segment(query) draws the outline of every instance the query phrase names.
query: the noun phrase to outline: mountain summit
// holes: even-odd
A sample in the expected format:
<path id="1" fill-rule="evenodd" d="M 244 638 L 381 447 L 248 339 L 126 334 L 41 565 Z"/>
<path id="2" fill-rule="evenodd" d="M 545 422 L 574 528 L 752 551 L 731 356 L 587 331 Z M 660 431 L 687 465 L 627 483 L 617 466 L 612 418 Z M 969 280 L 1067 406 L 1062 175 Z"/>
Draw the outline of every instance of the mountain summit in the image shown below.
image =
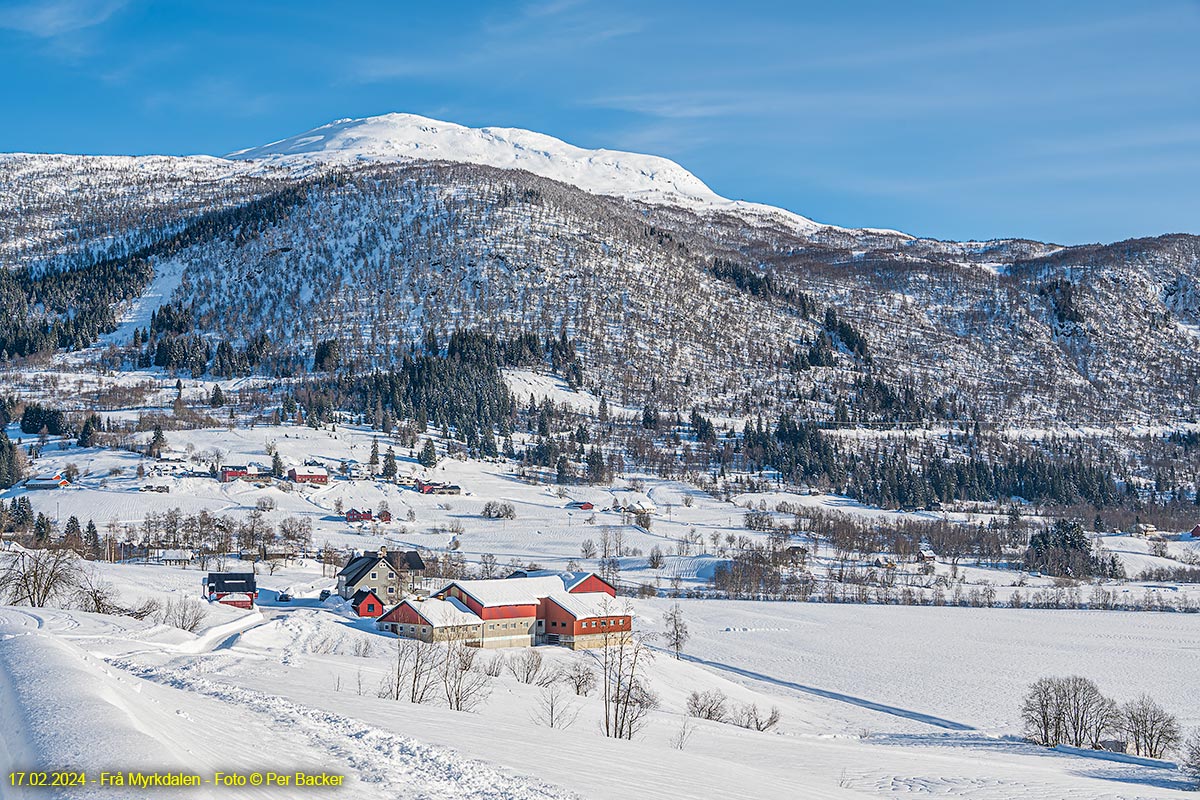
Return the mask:
<path id="1" fill-rule="evenodd" d="M 576 187 L 592 194 L 622 197 L 646 203 L 679 206 L 700 212 L 713 211 L 733 212 L 747 218 L 782 223 L 798 232 L 811 232 L 830 227 L 781 208 L 724 198 L 712 191 L 705 183 L 672 160 L 656 156 L 603 149 L 586 150 L 544 134 L 517 128 L 473 128 L 411 114 L 394 113 L 358 119 L 341 119 L 294 136 L 228 154 L 226 158 L 240 160 L 263 160 L 279 166 L 294 167 L 315 163 L 342 164 L 403 161 L 411 159 L 479 164 L 506 169 L 519 169 Z"/>

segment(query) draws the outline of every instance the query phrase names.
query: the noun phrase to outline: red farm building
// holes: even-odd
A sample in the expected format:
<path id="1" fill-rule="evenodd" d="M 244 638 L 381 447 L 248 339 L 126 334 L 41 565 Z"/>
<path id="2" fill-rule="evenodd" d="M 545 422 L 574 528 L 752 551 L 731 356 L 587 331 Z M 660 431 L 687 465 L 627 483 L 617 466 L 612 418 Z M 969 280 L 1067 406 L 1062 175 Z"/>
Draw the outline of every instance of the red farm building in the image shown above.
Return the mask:
<path id="1" fill-rule="evenodd" d="M 478 634 L 469 643 L 484 648 L 519 647 L 541 644 L 557 644 L 579 649 L 604 646 L 627 639 L 632 627 L 631 616 L 615 601 L 616 589 L 593 573 L 558 573 L 547 571 L 522 571 L 500 580 L 464 580 L 451 582 L 435 594 L 435 599 L 452 603 L 454 607 L 474 616 L 479 625 Z M 392 623 L 412 624 L 400 614 Z M 401 635 L 409 635 L 410 631 L 393 629 Z M 460 628 L 464 623 L 459 620 L 452 623 Z M 430 615 L 423 615 L 431 623 Z"/>
<path id="2" fill-rule="evenodd" d="M 289 469 L 288 474 L 289 479 L 296 483 L 307 483 L 323 485 L 328 483 L 329 479 L 329 473 L 325 468 L 317 466 L 310 466 L 306 465 Z"/>
<path id="3" fill-rule="evenodd" d="M 218 472 L 220 482 L 224 483 L 246 478 L 249 474 L 249 468 L 245 465 L 223 465 Z"/>
<path id="4" fill-rule="evenodd" d="M 252 608 L 257 598 L 256 580 L 253 573 L 208 573 L 202 584 L 203 588 L 203 596 L 210 601 L 245 609 Z"/>
<path id="5" fill-rule="evenodd" d="M 351 599 L 351 605 L 357 615 L 361 617 L 378 617 L 384 613 L 383 603 L 375 592 L 370 589 L 363 589 L 356 592 Z"/>

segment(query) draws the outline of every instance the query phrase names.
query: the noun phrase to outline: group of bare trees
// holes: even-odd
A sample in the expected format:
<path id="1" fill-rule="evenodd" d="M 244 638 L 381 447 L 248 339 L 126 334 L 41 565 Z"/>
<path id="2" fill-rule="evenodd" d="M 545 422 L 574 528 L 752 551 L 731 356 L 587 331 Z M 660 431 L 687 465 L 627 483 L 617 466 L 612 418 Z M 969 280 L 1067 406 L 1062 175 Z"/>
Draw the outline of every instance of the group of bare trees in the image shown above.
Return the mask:
<path id="1" fill-rule="evenodd" d="M 732 724 L 745 728 L 762 732 L 770 730 L 778 725 L 782 717 L 780 710 L 773 705 L 769 711 L 761 711 L 755 703 L 739 704 L 732 704 L 724 693 L 719 688 L 700 691 L 694 691 L 689 695 L 686 706 L 688 716 L 701 719 Z"/>
<path id="2" fill-rule="evenodd" d="M 17 550 L 3 553 L 0 557 L 0 601 L 5 604 L 44 607 L 55 601 L 66 598 L 79 586 L 82 575 L 78 557 L 70 550 Z"/>
<path id="3" fill-rule="evenodd" d="M 1177 719 L 1148 696 L 1144 694 L 1121 705 L 1101 692 L 1095 683 L 1088 678 L 1077 676 L 1045 677 L 1034 682 L 1025 696 L 1021 710 L 1026 736 L 1034 743 L 1049 747 L 1064 745 L 1083 748 L 1103 748 L 1109 737 L 1124 737 L 1124 746 L 1135 754 L 1161 759 L 1182 743 L 1182 733 Z"/>
<path id="4" fill-rule="evenodd" d="M 188 598 L 170 598 L 164 603 L 154 598 L 147 599 L 134 606 L 124 605 L 114 586 L 86 567 L 78 555 L 69 549 L 16 550 L 0 553 L 0 604 L 25 605 L 36 608 L 54 606 L 72 608 L 91 613 L 118 615 L 150 620 L 191 632 L 198 631 L 207 616 L 207 611 L 201 602 Z"/>
<path id="5" fill-rule="evenodd" d="M 419 640 L 401 637 L 397 640 L 396 657 L 393 668 L 381 684 L 378 694 L 384 698 L 422 704 L 442 700 L 452 710 L 471 711 L 483 704 L 491 693 L 491 676 L 484 668 L 479 657 L 479 649 L 468 645 L 464 640 L 455 639 L 439 644 L 430 644 Z"/>

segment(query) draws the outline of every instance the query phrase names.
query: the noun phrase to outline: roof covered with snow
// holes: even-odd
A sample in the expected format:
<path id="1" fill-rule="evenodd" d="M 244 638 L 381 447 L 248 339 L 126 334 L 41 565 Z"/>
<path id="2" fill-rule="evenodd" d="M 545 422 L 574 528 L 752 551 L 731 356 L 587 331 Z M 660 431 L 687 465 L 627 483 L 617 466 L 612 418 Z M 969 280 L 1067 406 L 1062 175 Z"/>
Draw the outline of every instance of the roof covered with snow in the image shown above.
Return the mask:
<path id="1" fill-rule="evenodd" d="M 481 618 L 472 612 L 456 598 L 451 597 L 444 600 L 433 598 L 419 600 L 410 598 L 402 602 L 412 608 L 433 627 L 459 626 L 481 623 Z"/>
<path id="2" fill-rule="evenodd" d="M 454 585 L 486 607 L 513 605 L 529 605 L 538 603 L 540 599 L 555 593 L 567 593 L 593 574 L 589 572 L 560 572 L 544 570 L 518 572 L 507 578 L 497 579 L 459 580 L 447 584 L 438 594 L 442 593 Z"/>
<path id="3" fill-rule="evenodd" d="M 604 592 L 593 592 L 569 593 L 560 591 L 548 595 L 547 599 L 557 604 L 577 619 L 587 619 L 599 617 L 626 616 L 629 612 L 625 607 L 608 594 Z"/>

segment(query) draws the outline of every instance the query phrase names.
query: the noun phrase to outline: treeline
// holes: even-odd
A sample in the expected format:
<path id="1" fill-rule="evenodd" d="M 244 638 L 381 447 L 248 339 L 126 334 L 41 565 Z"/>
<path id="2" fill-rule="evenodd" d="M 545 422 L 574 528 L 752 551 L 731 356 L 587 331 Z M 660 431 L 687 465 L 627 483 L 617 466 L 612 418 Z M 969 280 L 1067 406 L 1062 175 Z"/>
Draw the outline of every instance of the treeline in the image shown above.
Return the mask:
<path id="1" fill-rule="evenodd" d="M 1035 503 L 1074 504 L 1083 502 L 1099 507 L 1117 504 L 1123 496 L 1108 469 L 1079 455 L 1057 460 L 1038 451 L 1015 456 L 997 454 L 989 459 L 975 451 L 954 459 L 948 451 L 908 453 L 895 448 L 847 449 L 824 433 L 816 423 L 794 419 L 785 413 L 773 429 L 767 428 L 760 417 L 756 424 L 747 423 L 742 438 L 743 453 L 746 465 L 753 469 L 776 468 L 785 480 L 797 483 L 823 483 L 868 504 L 886 507 L 922 507 L 933 502 L 998 500 L 1016 496 Z"/>
<path id="2" fill-rule="evenodd" d="M 407 355 L 392 369 L 368 374 L 342 373 L 308 380 L 297 389 L 294 400 L 306 410 L 310 424 L 331 421 L 339 412 L 347 411 L 377 416 L 381 411 L 390 418 L 415 420 L 417 432 L 423 432 L 430 426 L 455 431 L 470 451 L 485 456 L 499 455 L 495 435 L 507 436 L 511 431 L 514 401 L 502 376 L 501 367 L 509 365 L 511 358 L 521 358 L 528 353 L 528 342 L 519 338 L 506 340 L 474 331 L 456 331 L 451 335 L 445 356 L 429 353 Z"/>

